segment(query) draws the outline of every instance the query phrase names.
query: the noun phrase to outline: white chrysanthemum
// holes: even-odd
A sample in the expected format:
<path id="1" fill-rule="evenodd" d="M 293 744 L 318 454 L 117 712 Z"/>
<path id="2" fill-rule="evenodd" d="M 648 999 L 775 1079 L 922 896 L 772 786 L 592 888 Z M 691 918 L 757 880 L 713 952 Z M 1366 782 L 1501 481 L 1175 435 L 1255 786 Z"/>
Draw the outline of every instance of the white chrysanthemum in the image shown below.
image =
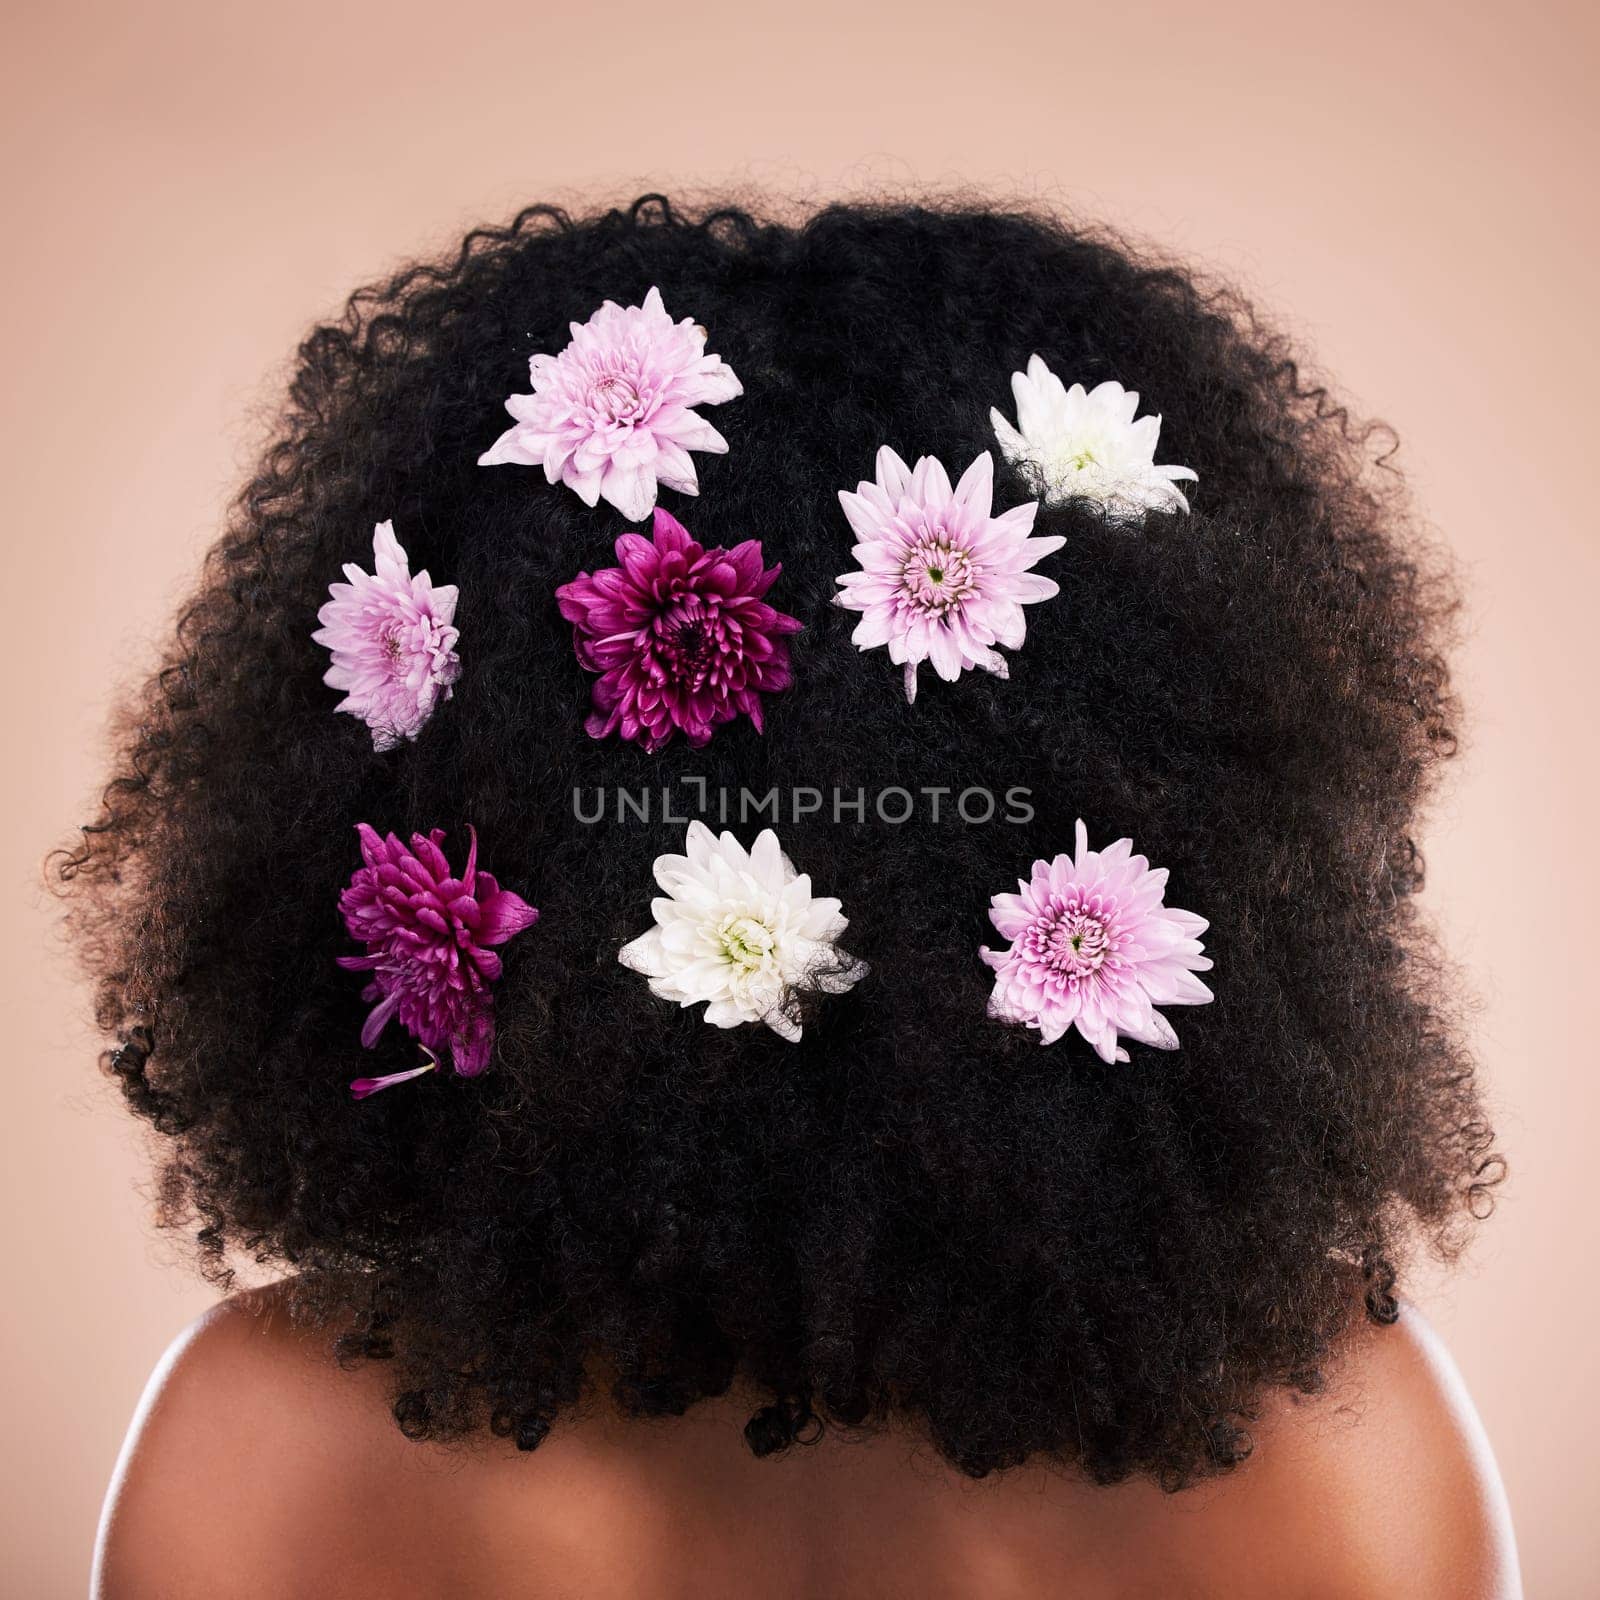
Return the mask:
<path id="1" fill-rule="evenodd" d="M 836 898 L 813 898 L 809 876 L 797 873 L 770 829 L 761 832 L 747 853 L 730 831 L 717 835 L 699 821 L 689 824 L 684 855 L 663 854 L 654 863 L 654 876 L 666 895 L 651 902 L 656 925 L 618 952 L 622 964 L 649 977 L 652 993 L 685 1007 L 706 1001 L 705 1022 L 724 1028 L 760 1021 L 793 1043 L 802 1036 L 789 1004 L 796 991 L 845 992 L 867 973 L 867 966 L 838 949 L 835 943 L 847 925 Z"/>
<path id="2" fill-rule="evenodd" d="M 1026 373 L 1014 373 L 1011 381 L 1017 409 L 1017 426 L 1013 426 L 996 407 L 990 416 L 1003 456 L 1021 469 L 1047 503 L 1058 504 L 1075 497 L 1094 499 L 1118 520 L 1135 520 L 1147 511 L 1188 511 L 1188 502 L 1173 480 L 1196 480 L 1198 475 L 1187 467 L 1155 465 L 1154 458 L 1162 420 L 1158 414 L 1135 419 L 1139 396 L 1115 381 L 1104 381 L 1088 392 L 1079 383 L 1067 388 L 1037 354 L 1031 356 Z"/>

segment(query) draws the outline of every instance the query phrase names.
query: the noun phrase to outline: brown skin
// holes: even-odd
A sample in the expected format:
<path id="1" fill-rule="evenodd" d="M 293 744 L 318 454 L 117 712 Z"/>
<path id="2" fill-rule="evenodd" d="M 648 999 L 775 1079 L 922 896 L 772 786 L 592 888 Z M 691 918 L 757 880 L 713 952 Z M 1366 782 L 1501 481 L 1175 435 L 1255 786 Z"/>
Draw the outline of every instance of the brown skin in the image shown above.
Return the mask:
<path id="1" fill-rule="evenodd" d="M 389 1418 L 381 1365 L 345 1373 L 331 1364 L 324 1340 L 294 1327 L 271 1290 L 226 1301 L 184 1331 L 152 1376 L 108 1493 L 92 1590 L 97 1600 L 291 1600 L 295 1597 L 456 1600 L 746 1600 L 927 1600 L 979 1596 L 987 1600 L 1200 1600 L 1204 1597 L 1340 1600 L 1512 1600 L 1522 1594 L 1506 1500 L 1483 1430 L 1447 1352 L 1419 1313 L 1408 1306 L 1394 1329 L 1363 1329 L 1322 1401 L 1278 1402 L 1256 1433 L 1256 1455 L 1231 1477 L 1172 1496 L 1142 1482 L 1104 1490 L 1033 1467 L 978 1483 L 962 1478 L 903 1435 L 823 1441 L 773 1461 L 752 1458 L 740 1435 L 749 1407 L 733 1397 L 700 1405 L 679 1421 L 630 1422 L 600 1410 L 560 1428 L 531 1456 L 498 1442 L 448 1448 L 405 1441 Z"/>

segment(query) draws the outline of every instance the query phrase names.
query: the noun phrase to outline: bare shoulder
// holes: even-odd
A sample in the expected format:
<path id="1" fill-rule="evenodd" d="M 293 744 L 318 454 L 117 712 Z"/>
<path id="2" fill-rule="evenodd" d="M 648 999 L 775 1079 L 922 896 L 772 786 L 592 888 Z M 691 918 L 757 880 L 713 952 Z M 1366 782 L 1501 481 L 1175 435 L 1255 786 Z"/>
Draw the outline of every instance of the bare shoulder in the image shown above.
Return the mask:
<path id="1" fill-rule="evenodd" d="M 1269 1560 L 1278 1569 L 1264 1592 L 1296 1592 L 1302 1585 L 1318 1592 L 1414 1600 L 1513 1600 L 1522 1594 L 1509 1509 L 1487 1437 L 1455 1363 L 1440 1337 L 1418 1310 L 1408 1304 L 1393 1327 L 1365 1326 L 1357 1333 L 1322 1398 L 1279 1403 L 1259 1430 L 1256 1456 L 1217 1492 L 1207 1510 L 1241 1540 L 1236 1548 L 1261 1550 L 1263 1527 L 1282 1531 Z"/>
<path id="2" fill-rule="evenodd" d="M 340 1542 L 335 1517 L 363 1494 L 376 1467 L 398 1452 L 388 1436 L 403 1444 L 376 1398 L 373 1379 L 339 1370 L 329 1340 L 293 1325 L 281 1295 L 272 1289 L 238 1295 L 205 1313 L 179 1335 L 156 1366 L 138 1406 L 108 1493 L 95 1557 L 95 1600 L 179 1599 L 298 1592 L 308 1576 L 308 1549 L 336 1550 Z"/>
<path id="3" fill-rule="evenodd" d="M 132 1423 L 106 1501 L 96 1553 L 92 1600 L 261 1600 L 336 1595 L 342 1600 L 397 1600 L 397 1596 L 478 1595 L 536 1600 L 613 1591 L 600 1584 L 574 1587 L 565 1574 L 606 1566 L 608 1533 L 637 1507 L 607 1428 L 575 1431 L 529 1455 L 481 1438 L 453 1446 L 407 1440 L 393 1420 L 387 1365 L 340 1366 L 329 1334 L 297 1326 L 280 1291 L 268 1290 L 235 1297 L 207 1312 L 178 1337 L 155 1368 Z"/>
<path id="4" fill-rule="evenodd" d="M 383 1368 L 344 1372 L 333 1363 L 326 1340 L 293 1327 L 278 1295 L 243 1296 L 207 1314 L 177 1340 L 150 1379 L 109 1495 L 96 1566 L 97 1600 L 243 1600 L 244 1596 L 458 1594 L 566 1596 L 662 1592 L 661 1575 L 726 1571 L 698 1593 L 879 1594 L 883 1571 L 931 1568 L 918 1593 L 1003 1592 L 989 1583 L 948 1590 L 949 1571 L 1011 1573 L 1010 1593 L 1058 1593 L 1065 1572 L 1087 1592 L 1426 1600 L 1515 1600 L 1521 1594 L 1506 1502 L 1486 1439 L 1452 1360 L 1421 1314 L 1408 1307 L 1395 1327 L 1361 1329 L 1322 1398 L 1276 1404 L 1259 1428 L 1255 1456 L 1230 1477 L 1171 1497 L 1144 1483 L 1103 1490 L 1031 1467 L 978 1487 L 938 1469 L 910 1471 L 904 1440 L 824 1441 L 787 1459 L 756 1462 L 742 1443 L 743 1403 L 708 1403 L 672 1425 L 643 1426 L 600 1413 L 559 1428 L 534 1455 L 411 1444 L 391 1422 Z M 831 1573 L 820 1590 L 799 1575 Z"/>

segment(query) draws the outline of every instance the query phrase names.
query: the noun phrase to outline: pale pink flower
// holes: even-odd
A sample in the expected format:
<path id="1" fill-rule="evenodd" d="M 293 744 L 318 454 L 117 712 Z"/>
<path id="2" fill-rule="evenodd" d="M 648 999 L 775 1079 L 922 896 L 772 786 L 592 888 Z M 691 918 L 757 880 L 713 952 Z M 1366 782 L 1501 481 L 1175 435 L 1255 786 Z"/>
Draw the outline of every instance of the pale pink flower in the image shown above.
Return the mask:
<path id="1" fill-rule="evenodd" d="M 918 664 L 930 660 L 940 678 L 953 682 L 963 670 L 978 667 L 1006 679 L 1009 670 L 996 645 L 1014 649 L 1023 644 L 1026 628 L 1022 607 L 1057 595 L 1058 584 L 1028 570 L 1064 543 L 1062 537 L 1028 537 L 1038 506 L 1033 501 L 991 517 L 993 461 L 987 452 L 976 458 L 954 489 L 941 462 L 924 456 L 912 470 L 891 448 L 878 450 L 875 482 L 861 482 L 856 492 L 840 491 L 841 506 L 859 541 L 853 551 L 861 569 L 838 576 L 837 605 L 864 613 L 851 638 L 861 651 L 886 645 L 891 661 L 903 666 L 907 701 L 915 700 Z"/>
<path id="2" fill-rule="evenodd" d="M 454 585 L 433 586 L 427 572 L 410 575 L 407 555 L 396 539 L 391 522 L 377 524 L 374 534 L 375 573 L 369 574 L 353 563 L 343 567 L 348 582 L 329 585 L 331 598 L 317 614 L 322 626 L 311 638 L 331 650 L 332 662 L 323 682 L 347 693 L 335 710 L 360 717 L 371 730 L 375 749 L 386 750 L 403 740 L 414 740 L 441 699 L 448 700 L 460 671 L 454 615 L 458 592 Z"/>
<path id="3" fill-rule="evenodd" d="M 981 949 L 981 957 L 997 974 L 989 1005 L 989 1015 L 1040 1030 L 1042 1044 L 1053 1043 L 1074 1026 L 1105 1062 L 1128 1062 L 1129 1055 L 1118 1043 L 1119 1035 L 1162 1049 L 1177 1049 L 1177 1035 L 1155 1006 L 1208 1003 L 1214 996 L 1193 973 L 1213 967 L 1198 938 L 1209 924 L 1197 915 L 1163 905 L 1166 869 L 1151 870 L 1145 857 L 1131 854 L 1131 840 L 1123 838 L 1102 852 L 1088 850 L 1086 826 L 1080 819 L 1076 828 L 1076 854 L 1035 861 L 1030 880 L 1019 880 L 1019 893 L 994 895 L 989 916 L 1000 934 L 1013 942 L 1004 950 Z"/>
<path id="4" fill-rule="evenodd" d="M 591 507 L 602 497 L 629 520 L 642 520 L 655 505 L 660 484 L 694 496 L 699 486 L 690 450 L 724 454 L 728 447 L 722 435 L 691 408 L 724 402 L 743 393 L 739 379 L 719 356 L 705 354 L 706 330 L 688 319 L 674 323 L 665 311 L 658 288 L 651 287 L 642 306 L 623 307 L 608 299 L 585 324 L 571 323 L 571 341 L 559 355 L 534 354 L 530 361 L 532 394 L 513 394 L 505 404 L 515 423 L 479 459 L 479 465 L 516 464 L 543 467 L 548 483 L 565 482 Z"/>

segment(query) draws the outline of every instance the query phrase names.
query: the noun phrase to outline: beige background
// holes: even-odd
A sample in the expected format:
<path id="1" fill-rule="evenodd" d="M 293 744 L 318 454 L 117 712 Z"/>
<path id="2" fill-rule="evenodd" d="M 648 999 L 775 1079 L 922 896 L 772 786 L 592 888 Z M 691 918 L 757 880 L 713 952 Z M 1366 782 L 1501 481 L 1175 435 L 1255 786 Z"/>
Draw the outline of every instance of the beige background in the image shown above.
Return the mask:
<path id="1" fill-rule="evenodd" d="M 1594 1322 L 1600 1311 L 1593 1175 L 1600 1093 L 1590 1017 L 1599 952 L 1594 859 L 1594 454 L 1595 14 L 1587 4 L 1213 4 L 834 4 L 607 4 L 501 6 L 200 1 L 18 7 L 0 47 L 3 153 L 4 753 L 0 827 L 6 1096 L 0 1117 L 5 1491 L 0 1492 L 0 1588 L 30 1600 L 81 1593 L 99 1496 L 143 1377 L 171 1335 L 208 1300 L 146 1226 L 138 1145 L 93 1070 L 94 1048 L 41 884 L 39 859 L 88 805 L 108 683 L 141 665 L 211 532 L 302 326 L 379 268 L 530 199 L 721 179 L 804 195 L 970 181 L 1082 208 L 1147 233 L 1239 278 L 1292 322 L 1361 403 L 1397 424 L 1419 496 L 1459 555 L 1472 603 L 1462 675 L 1474 717 L 1468 755 L 1431 827 L 1429 897 L 1482 1000 L 1477 1037 L 1514 1178 L 1468 1269 L 1425 1295 L 1479 1399 L 1508 1479 L 1532 1595 L 1594 1594 L 1600 1539 Z"/>

